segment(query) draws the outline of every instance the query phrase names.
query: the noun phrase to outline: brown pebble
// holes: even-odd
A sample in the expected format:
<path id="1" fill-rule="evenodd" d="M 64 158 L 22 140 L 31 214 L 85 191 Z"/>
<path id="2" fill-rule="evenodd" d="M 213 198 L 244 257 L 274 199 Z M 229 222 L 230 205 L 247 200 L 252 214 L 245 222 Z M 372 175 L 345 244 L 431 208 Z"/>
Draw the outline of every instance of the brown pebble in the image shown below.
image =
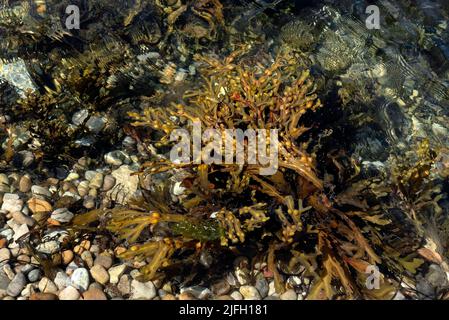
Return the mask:
<path id="1" fill-rule="evenodd" d="M 80 246 L 86 250 L 89 250 L 91 246 L 91 242 L 88 240 L 82 240 L 80 244 Z"/>
<path id="2" fill-rule="evenodd" d="M 23 255 L 19 255 L 17 258 L 17 262 L 24 263 L 30 263 L 31 260 L 29 256 L 22 254 Z"/>
<path id="3" fill-rule="evenodd" d="M 59 181 L 57 178 L 48 178 L 47 181 L 49 185 L 56 186 L 58 185 Z"/>
<path id="4" fill-rule="evenodd" d="M 85 250 L 89 250 L 91 245 L 90 241 L 88 240 L 82 240 L 80 244 L 75 246 L 73 252 L 79 255 L 81 255 Z"/>
<path id="5" fill-rule="evenodd" d="M 73 188 L 73 186 L 70 182 L 64 181 L 62 185 L 62 189 L 65 193 L 65 191 L 69 191 L 69 189 Z"/>
<path id="6" fill-rule="evenodd" d="M 73 251 L 69 250 L 66 250 L 62 252 L 62 260 L 64 265 L 68 265 L 73 259 L 74 258 L 74 254 Z"/>
<path id="7" fill-rule="evenodd" d="M 175 296 L 171 294 L 167 294 L 163 296 L 162 299 L 163 300 L 177 300 Z"/>
<path id="8" fill-rule="evenodd" d="M 228 295 L 220 295 L 222 296 L 218 296 L 214 299 L 217 300 L 234 300 L 233 298 Z"/>
<path id="9" fill-rule="evenodd" d="M 38 293 L 34 293 L 30 296 L 29 300 L 58 300 L 58 296 L 52 293 L 44 293 L 40 292 Z"/>
<path id="10" fill-rule="evenodd" d="M 48 224 L 52 226 L 60 226 L 61 224 L 60 222 L 54 219 L 50 218 L 48 218 L 47 221 Z"/>
<path id="11" fill-rule="evenodd" d="M 103 291 L 97 288 L 93 287 L 92 287 L 88 289 L 90 290 L 85 291 L 82 295 L 84 300 L 107 300 L 107 298 Z"/>
<path id="12" fill-rule="evenodd" d="M 35 198 L 30 198 L 27 203 L 29 208 L 34 214 L 39 213 L 48 212 L 52 211 L 52 205 L 46 201 L 41 199 Z"/>
<path id="13" fill-rule="evenodd" d="M 30 227 L 34 225 L 35 224 L 35 220 L 19 211 L 18 211 L 11 213 L 12 219 L 19 224 L 26 224 Z"/>
<path id="14" fill-rule="evenodd" d="M 19 182 L 19 191 L 24 193 L 28 193 L 31 189 L 32 183 L 31 178 L 27 175 L 23 175 L 25 176 L 22 176 Z"/>
<path id="15" fill-rule="evenodd" d="M 117 257 L 121 255 L 122 254 L 127 251 L 126 248 L 122 247 L 118 246 L 120 247 L 116 247 L 114 251 L 114 252 Z"/>
<path id="16" fill-rule="evenodd" d="M 178 299 L 181 300 L 197 300 L 193 295 L 187 292 L 183 292 L 178 295 Z"/>
<path id="17" fill-rule="evenodd" d="M 83 253 L 85 249 L 80 246 L 81 245 L 76 245 L 73 250 L 74 253 L 78 255 L 81 255 L 82 251 Z"/>
<path id="18" fill-rule="evenodd" d="M 0 249 L 6 247 L 7 241 L 5 238 L 0 238 Z"/>
<path id="19" fill-rule="evenodd" d="M 97 256 L 94 262 L 95 265 L 100 265 L 104 267 L 105 269 L 109 269 L 112 266 L 113 260 L 112 256 L 108 253 L 107 252 L 103 252 Z"/>

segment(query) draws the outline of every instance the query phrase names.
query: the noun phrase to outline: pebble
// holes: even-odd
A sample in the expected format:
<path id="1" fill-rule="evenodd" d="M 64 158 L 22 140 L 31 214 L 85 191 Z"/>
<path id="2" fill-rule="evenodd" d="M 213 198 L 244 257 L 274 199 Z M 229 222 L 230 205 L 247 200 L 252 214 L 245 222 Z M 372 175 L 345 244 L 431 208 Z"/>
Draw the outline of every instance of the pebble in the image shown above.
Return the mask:
<path id="1" fill-rule="evenodd" d="M 78 254 L 80 255 L 83 251 L 88 250 L 90 249 L 91 245 L 90 241 L 88 240 L 84 240 L 80 242 L 80 244 L 75 246 L 74 249 L 74 253 Z"/>
<path id="2" fill-rule="evenodd" d="M 58 296 L 52 293 L 47 293 L 37 292 L 39 293 L 35 293 L 31 294 L 29 300 L 57 300 L 58 298 Z"/>
<path id="3" fill-rule="evenodd" d="M 88 195 L 94 198 L 97 197 L 98 193 L 97 189 L 93 188 L 89 189 Z"/>
<path id="4" fill-rule="evenodd" d="M 134 300 L 149 300 L 153 299 L 156 295 L 156 289 L 152 281 L 150 281 L 143 283 L 136 280 L 132 280 L 131 285 L 131 296 L 130 298 Z"/>
<path id="5" fill-rule="evenodd" d="M 222 280 L 222 281 L 217 282 L 212 285 L 212 290 L 215 295 L 220 296 L 225 295 L 230 292 L 231 287 L 227 281 L 226 280 Z"/>
<path id="6" fill-rule="evenodd" d="M 201 300 L 209 298 L 212 294 L 211 290 L 207 288 L 199 286 L 194 286 L 190 287 L 181 289 L 181 293 L 187 292 L 189 293 L 196 298 Z"/>
<path id="7" fill-rule="evenodd" d="M 100 254 L 95 258 L 94 265 L 100 265 L 107 269 L 111 268 L 113 262 L 113 258 L 112 257 L 109 253 L 105 252 Z"/>
<path id="8" fill-rule="evenodd" d="M 13 237 L 14 241 L 16 241 L 23 236 L 29 232 L 29 228 L 28 227 L 26 224 L 21 224 L 19 228 L 16 229 Z"/>
<path id="9" fill-rule="evenodd" d="M 267 281 L 264 277 L 258 277 L 256 281 L 255 286 L 262 298 L 266 297 L 268 294 L 269 289 L 269 285 Z"/>
<path id="10" fill-rule="evenodd" d="M 27 297 L 31 296 L 35 292 L 37 288 L 37 284 L 33 283 L 30 283 L 25 286 L 25 288 L 21 291 L 20 296 L 23 297 Z"/>
<path id="11" fill-rule="evenodd" d="M 115 186 L 116 180 L 112 175 L 107 175 L 104 177 L 102 189 L 104 191 L 108 191 L 112 189 Z"/>
<path id="12" fill-rule="evenodd" d="M 5 238 L 0 238 L 0 248 L 2 248 L 6 247 L 7 241 Z"/>
<path id="13" fill-rule="evenodd" d="M 136 144 L 136 140 L 129 136 L 126 136 L 122 142 L 122 146 L 129 149 L 133 149 L 134 148 Z"/>
<path id="14" fill-rule="evenodd" d="M 17 257 L 21 252 L 20 251 L 20 247 L 16 246 L 18 247 L 11 247 L 10 245 L 9 249 L 10 247 L 11 254 L 13 257 Z"/>
<path id="15" fill-rule="evenodd" d="M 27 265 L 21 266 L 20 265 L 20 270 L 17 270 L 17 272 L 21 271 L 22 273 L 27 275 L 27 274 L 36 269 L 35 266 L 34 266 L 30 263 L 25 264 Z M 31 262 L 31 258 L 30 261 Z"/>
<path id="16" fill-rule="evenodd" d="M 71 221 L 75 215 L 66 208 L 60 208 L 55 210 L 54 210 L 51 215 L 51 219 L 55 220 L 61 223 L 67 223 Z"/>
<path id="17" fill-rule="evenodd" d="M 2 269 L 4 273 L 9 279 L 10 280 L 11 280 L 15 277 L 15 273 L 14 272 L 9 264 L 7 264 L 3 266 Z"/>
<path id="18" fill-rule="evenodd" d="M 3 196 L 3 202 L 1 208 L 1 210 L 8 212 L 12 212 L 21 211 L 23 206 L 23 200 L 18 197 L 20 196 L 16 194 L 6 193 Z"/>
<path id="19" fill-rule="evenodd" d="M 99 254 L 100 254 L 101 249 L 100 248 L 97 244 L 92 244 L 90 247 L 89 251 L 93 254 L 97 256 Z"/>
<path id="20" fill-rule="evenodd" d="M 168 293 L 172 293 L 172 286 L 170 282 L 166 282 L 162 287 L 163 290 Z"/>
<path id="21" fill-rule="evenodd" d="M 31 282 L 35 282 L 37 281 L 41 278 L 42 274 L 41 270 L 39 269 L 32 269 L 27 275 L 28 280 Z"/>
<path id="22" fill-rule="evenodd" d="M 19 211 L 15 211 L 17 212 L 13 212 L 12 215 L 13 220 L 19 224 L 25 224 L 30 227 L 31 227 L 37 222 L 32 218 L 27 216 L 21 212 Z"/>
<path id="23" fill-rule="evenodd" d="M 71 277 L 71 276 L 76 269 L 78 269 L 79 266 L 73 261 L 71 262 L 67 265 L 67 266 L 65 270 L 66 274 Z"/>
<path id="24" fill-rule="evenodd" d="M 121 295 L 126 295 L 130 294 L 131 290 L 131 284 L 130 277 L 127 275 L 123 275 L 122 277 L 121 275 L 119 282 L 118 280 L 117 289 L 123 294 Z M 112 284 L 112 281 L 111 282 Z"/>
<path id="25" fill-rule="evenodd" d="M 87 196 L 84 198 L 83 205 L 86 209 L 93 209 L 95 206 L 95 198 L 91 196 Z"/>
<path id="26" fill-rule="evenodd" d="M 62 271 L 58 271 L 54 279 L 54 283 L 55 283 L 59 290 L 61 290 L 71 285 L 71 280 L 69 276 L 64 272 Z"/>
<path id="27" fill-rule="evenodd" d="M 78 194 L 82 197 L 86 196 L 88 194 L 89 190 L 89 182 L 88 180 L 84 180 L 79 183 L 77 187 Z"/>
<path id="28" fill-rule="evenodd" d="M 263 299 L 265 300 L 280 300 L 279 296 L 269 296 L 265 298 Z"/>
<path id="29" fill-rule="evenodd" d="M 260 294 L 256 288 L 252 286 L 246 285 L 242 285 L 239 290 L 245 300 L 260 300 L 261 298 Z"/>
<path id="30" fill-rule="evenodd" d="M 0 271 L 0 291 L 2 290 L 6 290 L 11 281 L 10 279 L 4 272 Z"/>
<path id="31" fill-rule="evenodd" d="M 108 273 L 106 269 L 103 266 L 99 265 L 94 265 L 90 270 L 92 277 L 95 280 L 99 283 L 103 285 L 107 284 L 108 283 L 110 278 Z"/>
<path id="32" fill-rule="evenodd" d="M 95 176 L 97 173 L 96 171 L 92 170 L 87 170 L 84 174 L 85 179 L 90 182 Z"/>
<path id="33" fill-rule="evenodd" d="M 136 191 L 138 186 L 139 180 L 138 176 L 132 175 L 135 171 L 131 170 L 130 166 L 122 165 L 117 169 L 112 172 L 113 177 L 116 179 L 116 185 L 120 185 L 120 188 L 114 188 L 106 194 L 111 197 L 121 204 L 126 204 L 128 200 Z"/>
<path id="34" fill-rule="evenodd" d="M 20 294 L 26 285 L 27 283 L 26 279 L 23 273 L 19 272 L 14 277 L 9 284 L 7 288 L 6 292 L 9 296 L 16 297 Z"/>
<path id="35" fill-rule="evenodd" d="M 65 199 L 65 201 L 69 201 L 66 199 L 70 199 L 71 203 L 75 203 L 77 201 L 81 199 L 81 198 L 76 192 L 68 191 L 63 194 L 63 196 L 59 199 Z"/>
<path id="36" fill-rule="evenodd" d="M 196 299 L 191 293 L 187 292 L 183 292 L 179 294 L 178 297 L 179 300 L 196 300 Z"/>
<path id="37" fill-rule="evenodd" d="M 82 252 L 80 256 L 81 258 L 86 264 L 90 269 L 94 264 L 92 255 L 90 251 L 85 250 L 85 251 Z"/>
<path id="38" fill-rule="evenodd" d="M 82 291 L 86 291 L 88 288 L 90 283 L 89 274 L 88 270 L 84 268 L 79 268 L 75 270 L 74 271 L 71 277 L 71 281 L 73 286 L 78 289 Z"/>
<path id="39" fill-rule="evenodd" d="M 74 172 L 70 172 L 66 178 L 63 180 L 68 182 L 79 179 L 80 177 L 78 173 Z"/>
<path id="40" fill-rule="evenodd" d="M 295 291 L 291 289 L 284 292 L 284 293 L 280 295 L 280 299 L 283 300 L 297 300 L 297 295 Z"/>
<path id="41" fill-rule="evenodd" d="M 19 181 L 19 191 L 24 193 L 28 193 L 31 189 L 32 183 L 31 178 L 27 175 L 25 175 L 21 177 Z"/>
<path id="42" fill-rule="evenodd" d="M 238 284 L 237 280 L 233 274 L 233 272 L 232 274 L 231 272 L 226 275 L 226 280 L 229 284 L 231 286 L 236 286 Z"/>
<path id="43" fill-rule="evenodd" d="M 302 283 L 302 281 L 300 277 L 296 276 L 292 276 L 287 279 L 286 283 L 288 287 L 293 289 L 294 288 L 301 285 Z"/>
<path id="44" fill-rule="evenodd" d="M 170 294 L 165 294 L 162 298 L 162 300 L 176 300 L 176 297 L 174 295 Z"/>
<path id="45" fill-rule="evenodd" d="M 31 260 L 29 256 L 24 254 L 20 254 L 22 255 L 18 255 L 16 259 L 18 263 L 23 264 L 25 264 L 26 267 L 26 264 L 30 263 L 30 259 Z"/>
<path id="46" fill-rule="evenodd" d="M 405 296 L 399 291 L 396 291 L 398 292 L 394 295 L 393 300 L 407 300 Z M 300 296 L 302 299 L 302 296 L 300 295 L 298 295 L 298 301 Z"/>
<path id="47" fill-rule="evenodd" d="M 72 286 L 68 286 L 59 293 L 59 299 L 62 300 L 77 300 L 80 298 L 80 294 L 78 290 Z"/>
<path id="48" fill-rule="evenodd" d="M 74 113 L 72 117 L 72 123 L 76 125 L 77 126 L 81 125 L 87 118 L 89 113 L 85 108 Z"/>
<path id="49" fill-rule="evenodd" d="M 4 248 L 0 249 L 0 265 L 4 262 L 5 262 L 9 261 L 11 257 L 11 253 L 9 249 L 7 248 Z"/>
<path id="50" fill-rule="evenodd" d="M 89 290 L 85 291 L 82 295 L 84 300 L 107 300 L 107 298 L 105 294 L 101 289 L 97 288 L 89 288 Z"/>
<path id="51" fill-rule="evenodd" d="M 105 153 L 104 159 L 107 164 L 115 166 L 119 166 L 123 164 L 124 163 L 129 162 L 129 157 L 123 152 L 119 150 L 115 150 L 117 151 L 112 151 L 106 154 Z"/>
<path id="52" fill-rule="evenodd" d="M 73 251 L 69 250 L 66 250 L 62 252 L 62 260 L 64 265 L 68 265 L 73 259 L 74 258 L 74 254 Z"/>
<path id="53" fill-rule="evenodd" d="M 9 241 L 13 238 L 14 234 L 14 231 L 12 229 L 8 228 L 6 229 L 5 229 L 1 231 L 0 232 L 0 236 L 4 237 L 7 241 Z"/>
<path id="54" fill-rule="evenodd" d="M 1 175 L 0 173 L 0 185 L 5 185 L 9 186 L 9 179 L 6 174 L 2 173 Z"/>
<path id="55" fill-rule="evenodd" d="M 36 247 L 36 250 L 42 253 L 48 254 L 52 254 L 57 252 L 59 250 L 60 244 L 57 240 L 50 240 L 52 241 L 47 241 L 40 244 Z"/>
<path id="56" fill-rule="evenodd" d="M 125 264 L 120 264 L 122 265 L 115 266 L 111 268 L 108 270 L 111 284 L 115 284 L 118 283 L 119 279 L 125 271 L 127 267 Z"/>
<path id="57" fill-rule="evenodd" d="M 50 192 L 47 188 L 37 185 L 33 185 L 31 188 L 31 191 L 33 195 L 39 196 L 43 196 L 49 198 L 51 197 L 51 193 Z"/>
<path id="58" fill-rule="evenodd" d="M 179 196 L 185 193 L 186 188 L 182 186 L 182 181 L 179 181 L 174 184 L 172 192 L 175 196 Z"/>
<path id="59" fill-rule="evenodd" d="M 238 291 L 233 291 L 230 295 L 232 299 L 237 300 L 243 300 L 243 298 L 242 294 Z"/>
<path id="60" fill-rule="evenodd" d="M 30 198 L 32 199 L 28 200 L 27 204 L 32 213 L 36 214 L 39 213 L 44 213 L 49 212 L 53 209 L 52 208 L 51 204 L 44 200 L 36 198 Z M 18 210 L 14 210 L 16 211 L 20 211 L 20 209 Z"/>
<path id="61" fill-rule="evenodd" d="M 272 281 L 269 283 L 269 287 L 268 296 L 271 296 L 278 295 L 276 291 L 275 285 L 274 281 Z"/>
<path id="62" fill-rule="evenodd" d="M 105 127 L 106 123 L 106 119 L 102 117 L 94 116 L 93 116 L 89 118 L 90 119 L 86 122 L 86 126 L 88 130 L 94 133 L 98 133 Z"/>
<path id="63" fill-rule="evenodd" d="M 244 285 L 248 284 L 250 278 L 246 269 L 236 268 L 235 275 L 237 279 L 240 284 L 240 285 Z"/>
<path id="64" fill-rule="evenodd" d="M 429 270 L 426 275 L 425 277 L 428 282 L 434 287 L 446 287 L 448 284 L 448 278 L 446 274 L 440 266 L 436 264 L 432 264 L 431 266 L 430 264 Z"/>
<path id="65" fill-rule="evenodd" d="M 46 277 L 43 277 L 40 281 L 38 285 L 38 287 L 41 292 L 48 293 L 55 293 L 58 291 L 58 287 L 54 284 L 55 283 Z"/>
<path id="66" fill-rule="evenodd" d="M 99 189 L 103 184 L 104 177 L 102 173 L 96 173 L 94 177 L 90 180 L 89 187 L 90 188 Z"/>

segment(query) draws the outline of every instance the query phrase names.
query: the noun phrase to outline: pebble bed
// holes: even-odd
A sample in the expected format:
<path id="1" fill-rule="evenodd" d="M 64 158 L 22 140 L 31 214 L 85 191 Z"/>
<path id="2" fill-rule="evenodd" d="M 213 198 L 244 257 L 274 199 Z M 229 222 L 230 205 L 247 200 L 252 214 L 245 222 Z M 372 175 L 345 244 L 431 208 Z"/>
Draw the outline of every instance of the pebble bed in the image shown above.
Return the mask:
<path id="1" fill-rule="evenodd" d="M 120 246 L 114 249 L 101 250 L 101 235 L 92 240 L 82 239 L 71 250 L 63 249 L 62 245 L 68 234 L 64 227 L 77 214 L 60 205 L 80 200 L 86 210 L 93 209 L 100 203 L 104 205 L 113 198 L 125 204 L 130 195 L 138 191 L 138 177 L 129 175 L 138 169 L 139 165 L 133 161 L 134 157 L 121 150 L 115 150 L 104 155 L 104 162 L 107 166 L 94 170 L 85 170 L 90 159 L 80 158 L 64 179 L 50 178 L 44 181 L 36 181 L 31 174 L 0 174 L 0 215 L 6 218 L 0 229 L 0 298 L 4 300 L 97 300 L 116 299 L 175 300 L 218 299 L 223 300 L 301 300 L 305 298 L 310 284 L 310 278 L 295 276 L 286 278 L 286 291 L 280 295 L 276 293 L 272 274 L 265 263 L 256 264 L 251 271 L 246 257 L 238 257 L 234 263 L 234 271 L 225 274 L 223 279 L 208 286 L 191 286 L 176 290 L 170 281 L 155 281 L 141 282 L 137 280 L 140 274 L 139 269 L 145 264 L 141 262 L 122 261 L 115 256 L 126 249 Z M 52 255 L 54 261 L 60 261 L 60 266 L 54 270 L 54 278 L 46 277 L 43 269 L 35 255 L 22 243 L 43 212 L 52 212 L 46 223 L 52 226 L 44 235 L 41 243 L 36 249 L 38 253 Z M 128 142 L 132 139 L 127 137 Z"/>

